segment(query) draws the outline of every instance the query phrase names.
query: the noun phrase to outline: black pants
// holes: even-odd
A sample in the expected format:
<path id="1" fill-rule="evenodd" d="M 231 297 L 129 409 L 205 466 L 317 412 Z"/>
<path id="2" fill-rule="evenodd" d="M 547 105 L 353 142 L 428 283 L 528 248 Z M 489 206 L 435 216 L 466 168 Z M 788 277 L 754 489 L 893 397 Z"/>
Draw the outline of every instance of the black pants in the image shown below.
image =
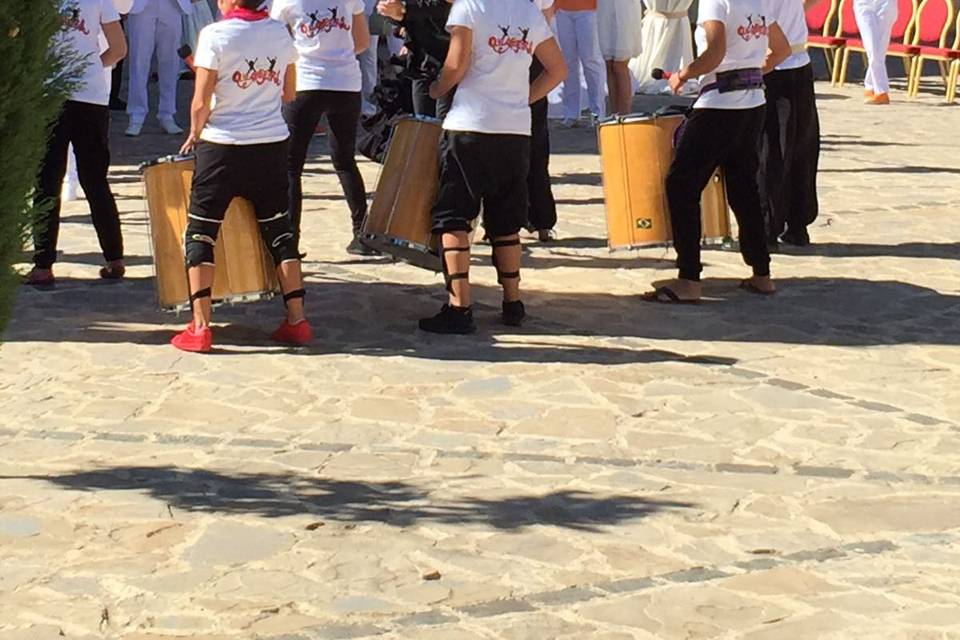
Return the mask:
<path id="1" fill-rule="evenodd" d="M 116 63 L 112 71 L 111 78 L 111 86 L 109 99 L 112 106 L 120 100 L 120 91 L 122 83 L 124 62 L 122 59 Z M 125 31 L 125 18 L 121 17 L 121 28 Z"/>
<path id="2" fill-rule="evenodd" d="M 34 259 L 36 267 L 49 269 L 56 260 L 60 221 L 61 200 L 60 196 L 67 166 L 69 144 L 73 143 L 79 180 L 88 201 L 94 226 L 105 260 L 111 261 L 123 258 L 123 243 L 118 209 L 107 179 L 110 162 L 110 153 L 108 139 L 109 111 L 107 106 L 68 101 L 51 130 L 39 175 L 36 203 L 46 210 L 35 222 L 33 228 L 35 250 Z"/>
<path id="3" fill-rule="evenodd" d="M 192 183 L 187 230 L 185 236 L 185 253 L 188 267 L 214 263 L 214 246 L 227 211 L 234 198 L 241 197 L 251 201 L 263 241 L 276 263 L 300 258 L 288 215 L 287 176 L 285 167 L 287 140 L 278 142 L 246 145 L 228 145 L 201 141 L 196 148 L 196 166 Z"/>
<path id="4" fill-rule="evenodd" d="M 303 199 L 302 175 L 310 142 L 322 116 L 326 115 L 332 162 L 350 209 L 354 235 L 360 231 L 367 211 L 365 186 L 355 159 L 357 129 L 361 111 L 361 92 L 317 91 L 299 91 L 295 100 L 284 107 L 284 115 L 291 134 L 289 145 L 288 168 L 290 215 L 292 225 L 299 238 Z"/>
<path id="5" fill-rule="evenodd" d="M 430 97 L 429 92 L 429 87 L 433 80 L 425 78 L 414 78 L 412 82 L 412 97 L 415 115 L 420 116 L 434 117 L 443 120 L 452 105 L 453 91 L 437 100 Z"/>
<path id="6" fill-rule="evenodd" d="M 820 129 L 815 94 L 812 64 L 796 69 L 777 71 L 765 76 L 767 106 L 765 126 L 761 146 L 760 183 L 762 201 L 769 239 L 774 240 L 786 230 L 802 233 L 818 216 L 817 177 L 820 148 Z"/>
<path id="7" fill-rule="evenodd" d="M 433 230 L 437 233 L 448 231 L 471 231 L 471 223 L 483 209 L 485 230 L 490 238 L 513 235 L 519 231 L 525 223 L 527 214 L 527 174 L 530 164 L 530 139 L 526 136 L 447 131 L 444 135 L 441 148 L 439 193 L 433 212 Z"/>
<path id="8" fill-rule="evenodd" d="M 549 174 L 550 144 L 548 118 L 548 99 L 544 98 L 531 106 L 531 129 L 530 168 L 528 176 L 529 209 L 526 227 L 531 230 L 553 229 L 557 222 L 557 211 Z M 543 67 L 535 58 L 531 66 L 531 82 L 541 74 Z"/>
<path id="9" fill-rule="evenodd" d="M 765 106 L 752 109 L 733 110 L 715 109 L 694 109 L 687 120 L 666 180 L 666 186 L 680 278 L 699 281 L 702 268 L 700 257 L 702 231 L 700 201 L 702 192 L 718 166 L 724 169 L 729 202 L 738 222 L 741 252 L 746 263 L 752 267 L 755 275 L 769 275 L 769 258 L 758 182 L 759 140 L 763 129 Z"/>

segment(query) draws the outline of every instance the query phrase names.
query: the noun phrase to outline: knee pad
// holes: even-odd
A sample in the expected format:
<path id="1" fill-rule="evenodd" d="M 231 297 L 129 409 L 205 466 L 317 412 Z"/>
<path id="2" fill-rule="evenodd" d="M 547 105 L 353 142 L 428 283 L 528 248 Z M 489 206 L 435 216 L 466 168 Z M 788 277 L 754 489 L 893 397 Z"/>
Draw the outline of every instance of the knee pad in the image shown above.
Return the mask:
<path id="1" fill-rule="evenodd" d="M 214 250 L 221 223 L 215 220 L 203 218 L 190 213 L 186 230 L 184 248 L 187 267 L 194 267 L 205 263 L 214 264 Z"/>
<path id="2" fill-rule="evenodd" d="M 297 239 L 292 229 L 287 213 L 283 212 L 266 219 L 257 219 L 263 241 L 275 264 L 279 264 L 288 260 L 299 260 L 300 256 Z"/>

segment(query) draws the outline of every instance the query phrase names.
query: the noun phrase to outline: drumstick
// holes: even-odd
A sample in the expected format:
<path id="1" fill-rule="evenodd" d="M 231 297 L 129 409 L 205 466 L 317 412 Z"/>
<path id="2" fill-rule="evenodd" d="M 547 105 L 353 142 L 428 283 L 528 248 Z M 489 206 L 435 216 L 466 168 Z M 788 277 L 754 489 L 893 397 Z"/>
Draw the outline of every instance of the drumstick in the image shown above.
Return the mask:
<path id="1" fill-rule="evenodd" d="M 192 71 L 196 72 L 194 61 L 192 48 L 188 45 L 184 45 L 178 49 L 177 53 L 190 69 Z"/>
<path id="2" fill-rule="evenodd" d="M 654 68 L 651 73 L 652 78 L 656 80 L 669 79 L 674 73 L 658 68 Z"/>

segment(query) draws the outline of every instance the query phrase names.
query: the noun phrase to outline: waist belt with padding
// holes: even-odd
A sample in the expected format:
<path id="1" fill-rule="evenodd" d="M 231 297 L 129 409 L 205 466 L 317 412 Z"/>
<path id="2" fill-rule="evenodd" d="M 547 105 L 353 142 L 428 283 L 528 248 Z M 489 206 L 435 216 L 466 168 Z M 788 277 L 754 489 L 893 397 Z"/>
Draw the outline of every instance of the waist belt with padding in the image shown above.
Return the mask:
<path id="1" fill-rule="evenodd" d="M 701 95 L 714 90 L 721 94 L 736 91 L 759 89 L 764 89 L 763 74 L 761 68 L 749 68 L 745 69 L 739 69 L 716 73 L 716 80 L 703 86 L 700 91 Z"/>

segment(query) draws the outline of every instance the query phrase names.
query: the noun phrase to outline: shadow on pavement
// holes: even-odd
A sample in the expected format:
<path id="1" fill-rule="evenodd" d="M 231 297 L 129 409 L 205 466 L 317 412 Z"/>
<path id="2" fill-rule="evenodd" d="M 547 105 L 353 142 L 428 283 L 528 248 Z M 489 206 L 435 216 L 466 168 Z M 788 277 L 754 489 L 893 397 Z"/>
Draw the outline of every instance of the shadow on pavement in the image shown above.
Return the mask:
<path id="1" fill-rule="evenodd" d="M 233 473 L 229 475 L 208 470 L 167 467 L 116 467 L 57 475 L 22 476 L 16 477 L 48 482 L 67 489 L 79 491 L 142 491 L 174 508 L 190 512 L 244 514 L 270 518 L 310 514 L 342 522 L 378 522 L 399 527 L 433 523 L 486 525 L 499 529 L 515 530 L 537 524 L 594 532 L 600 527 L 643 518 L 665 510 L 692 508 L 692 503 L 650 499 L 632 495 L 601 496 L 581 491 L 558 491 L 539 496 L 511 496 L 492 499 L 467 496 L 456 498 L 435 497 L 427 488 L 400 481 L 377 482 L 347 481 L 285 473 Z"/>
<path id="2" fill-rule="evenodd" d="M 779 295 L 767 299 L 738 290 L 736 279 L 704 279 L 704 305 L 682 306 L 644 303 L 637 294 L 646 290 L 648 273 L 638 272 L 634 295 L 593 292 L 554 292 L 534 289 L 536 274 L 530 270 L 524 297 L 531 318 L 520 330 L 499 325 L 499 288 L 475 285 L 476 318 L 481 330 L 476 336 L 437 336 L 417 331 L 416 320 L 437 311 L 444 296 L 441 284 L 421 286 L 383 282 L 361 282 L 308 272 L 308 308 L 318 336 L 312 347 L 288 350 L 270 343 L 268 336 L 283 315 L 280 302 L 223 306 L 214 313 L 218 345 L 262 349 L 266 353 L 289 352 L 305 355 L 356 354 L 490 362 L 544 362 L 614 364 L 644 362 L 691 362 L 690 355 L 617 340 L 668 340 L 713 343 L 735 342 L 856 346 L 908 344 L 959 345 L 960 297 L 907 283 L 849 278 L 786 278 L 778 280 Z M 63 278 L 52 292 L 24 289 L 4 340 L 11 342 L 63 342 L 163 344 L 188 321 L 187 316 L 157 312 L 152 278 L 128 279 L 120 284 Z M 708 364 L 733 364 L 733 358 L 700 354 L 694 362 Z M 585 346 L 574 339 L 585 336 L 610 337 L 604 346 Z"/>

